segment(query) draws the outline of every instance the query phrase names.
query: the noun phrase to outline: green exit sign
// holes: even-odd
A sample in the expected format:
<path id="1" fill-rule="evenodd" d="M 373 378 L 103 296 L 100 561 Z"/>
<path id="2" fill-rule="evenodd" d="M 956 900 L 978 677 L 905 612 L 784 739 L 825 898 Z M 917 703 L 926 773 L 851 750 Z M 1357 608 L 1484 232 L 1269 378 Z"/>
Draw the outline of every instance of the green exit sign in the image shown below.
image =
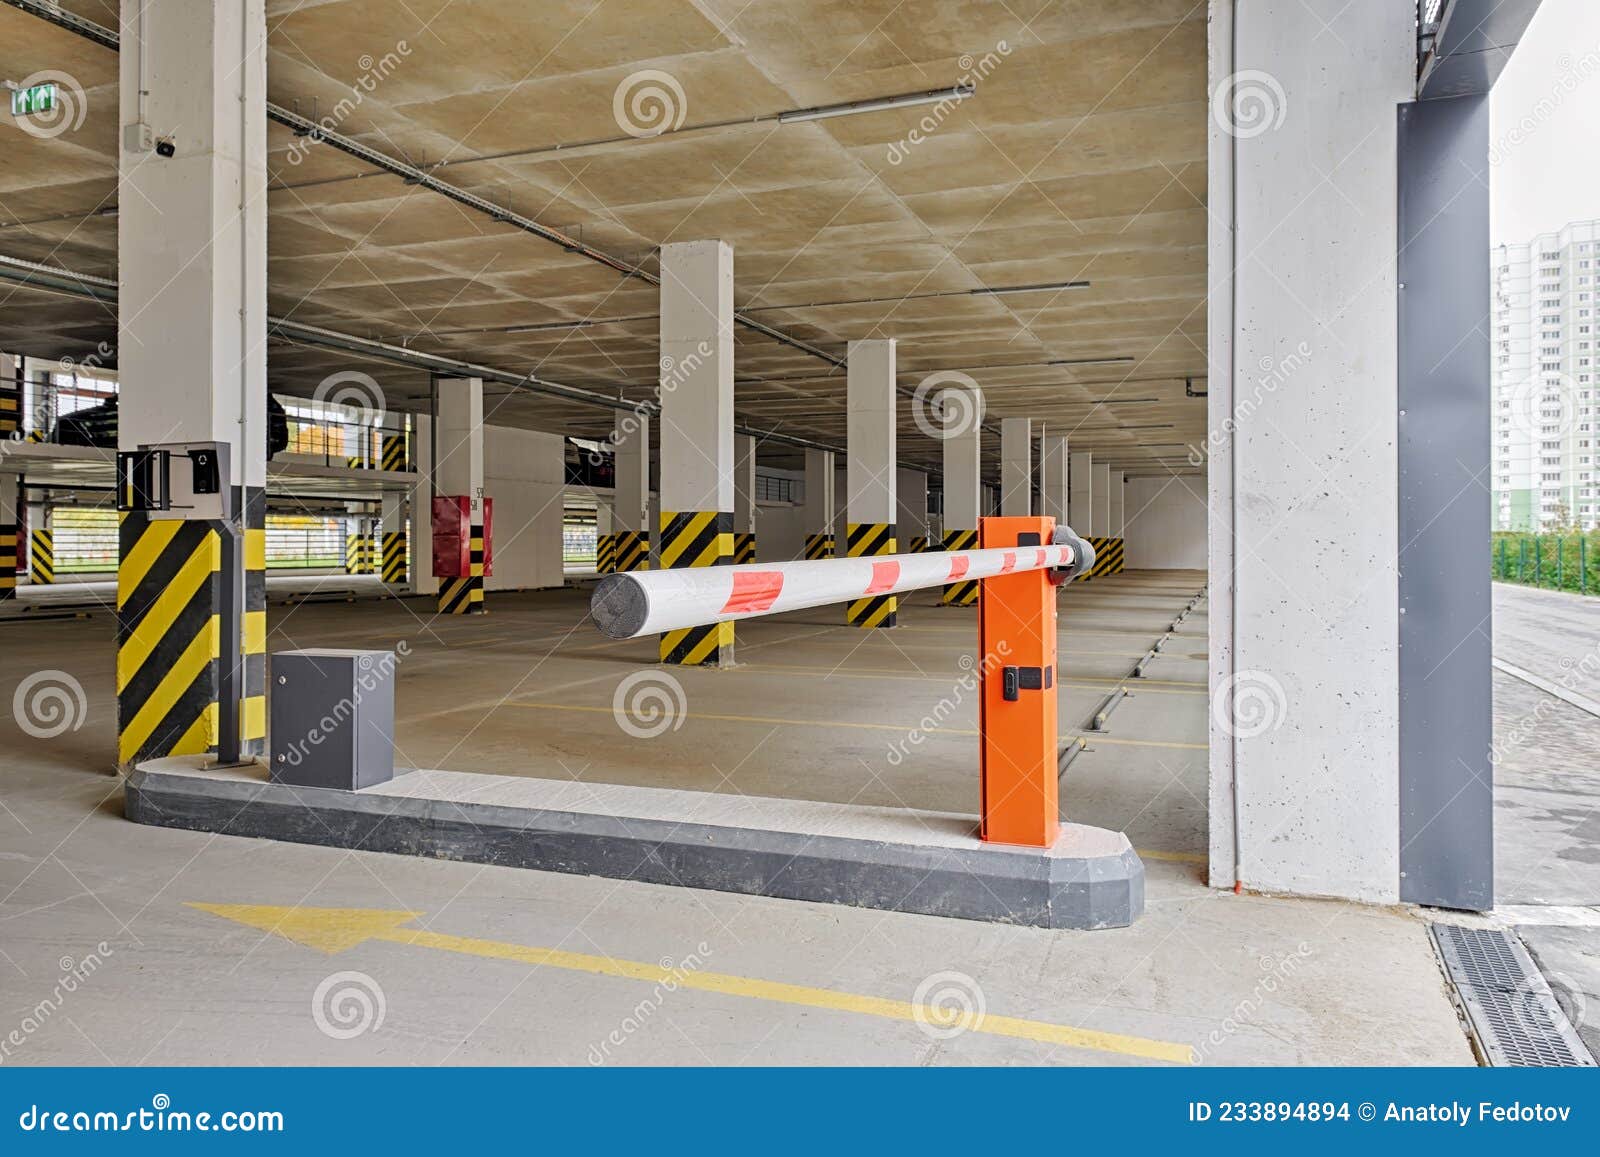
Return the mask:
<path id="1" fill-rule="evenodd" d="M 54 82 L 36 85 L 23 89 L 16 89 L 11 92 L 11 113 L 15 117 L 51 112 L 56 109 L 58 96 L 57 86 Z"/>

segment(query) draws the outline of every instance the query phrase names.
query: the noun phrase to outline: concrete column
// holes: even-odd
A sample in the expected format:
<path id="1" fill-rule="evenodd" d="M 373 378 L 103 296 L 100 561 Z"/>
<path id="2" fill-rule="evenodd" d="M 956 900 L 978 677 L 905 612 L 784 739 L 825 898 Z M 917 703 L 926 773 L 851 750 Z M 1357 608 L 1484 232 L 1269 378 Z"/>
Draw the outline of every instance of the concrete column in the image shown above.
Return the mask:
<path id="1" fill-rule="evenodd" d="M 1031 420 L 1026 418 L 1003 418 L 1001 424 L 1001 488 L 1000 511 L 1002 516 L 1026 516 L 1032 514 L 1032 496 L 1033 486 L 1032 459 L 1033 449 Z"/>
<path id="2" fill-rule="evenodd" d="M 1108 464 L 1095 463 L 1093 469 L 1093 484 L 1091 532 L 1095 537 L 1108 537 L 1110 532 L 1110 511 L 1111 507 L 1110 488 L 1110 469 Z"/>
<path id="3" fill-rule="evenodd" d="M 36 585 L 48 585 L 54 583 L 54 555 L 53 518 L 50 507 L 39 501 L 26 503 L 26 541 L 19 535 L 17 544 L 19 572 L 26 573 L 30 582 Z"/>
<path id="4" fill-rule="evenodd" d="M 804 557 L 809 560 L 835 557 L 835 454 L 829 451 L 806 449 L 805 454 L 805 507 L 804 514 L 805 538 Z"/>
<path id="5" fill-rule="evenodd" d="M 407 546 L 407 528 L 404 492 L 385 490 L 380 498 L 380 526 L 378 572 L 384 584 L 400 587 L 407 585 L 408 577 Z"/>
<path id="6" fill-rule="evenodd" d="M 756 504 L 755 500 L 756 466 L 755 437 L 747 435 L 735 435 L 735 444 L 734 562 L 739 565 L 756 561 Z"/>
<path id="7" fill-rule="evenodd" d="M 649 444 L 650 440 L 650 414 L 627 411 L 618 413 L 612 440 L 614 460 L 614 499 L 611 524 L 603 529 L 612 536 L 610 542 L 614 571 L 649 570 L 650 548 L 649 514 L 650 486 Z"/>
<path id="8" fill-rule="evenodd" d="M 360 503 L 349 502 L 344 505 L 347 513 L 343 521 L 344 528 L 345 558 L 344 570 L 347 575 L 360 575 L 370 573 L 366 522 Z"/>
<path id="9" fill-rule="evenodd" d="M 151 758 L 205 753 L 219 738 L 222 659 L 236 649 L 209 626 L 226 609 L 240 603 L 241 702 L 226 705 L 231 719 L 236 711 L 243 754 L 261 754 L 265 734 L 266 140 L 264 0 L 198 0 L 177 6 L 123 1 L 122 27 L 129 30 L 120 55 L 120 124 L 143 124 L 175 148 L 166 158 L 141 148 L 137 133 L 119 133 L 119 447 L 202 441 L 227 443 L 234 527 L 198 520 L 175 523 L 132 512 L 121 522 L 119 580 L 119 763 L 125 768 Z M 173 574 L 207 576 L 180 590 Z M 242 549 L 222 549 L 236 537 Z"/>
<path id="10" fill-rule="evenodd" d="M 438 588 L 438 607 L 441 614 L 471 614 L 485 611 L 484 591 L 485 533 L 484 519 L 485 477 L 482 378 L 454 378 L 437 380 L 437 411 L 435 483 L 440 496 L 467 499 L 470 544 L 468 574 L 443 577 Z"/>
<path id="11" fill-rule="evenodd" d="M 728 244 L 713 240 L 666 244 L 660 250 L 661 459 L 659 560 L 664 568 L 731 564 L 733 555 L 734 482 L 733 381 L 733 252 Z M 721 667 L 733 664 L 734 626 L 724 623 L 669 632 L 661 636 L 660 655 L 664 663 Z"/>
<path id="12" fill-rule="evenodd" d="M 1090 451 L 1069 453 L 1069 522 L 1079 535 L 1088 536 L 1092 534 L 1093 518 L 1093 456 Z"/>
<path id="13" fill-rule="evenodd" d="M 1399 610 L 1398 305 L 1399 105 L 1413 100 L 1416 84 L 1416 7 L 1379 0 L 1355 0 L 1341 14 L 1338 41 L 1324 36 L 1317 14 L 1297 4 L 1215 3 L 1210 28 L 1212 92 L 1267 73 L 1277 82 L 1263 109 L 1257 84 L 1248 132 L 1231 131 L 1220 114 L 1209 127 L 1208 204 L 1221 210 L 1211 218 L 1208 426 L 1229 435 L 1210 455 L 1211 773 L 1210 868 L 1213 885 L 1396 903 L 1401 893 Z M 1481 172 L 1452 160 L 1449 200 L 1476 197 Z M 1336 181 L 1327 181 L 1328 158 L 1338 158 Z M 1467 478 L 1461 489 L 1475 495 L 1483 484 Z"/>
<path id="14" fill-rule="evenodd" d="M 850 341 L 847 354 L 847 556 L 888 555 L 896 552 L 897 484 L 896 431 L 896 342 L 892 339 Z M 847 608 L 847 622 L 864 628 L 893 627 L 896 623 L 898 599 L 894 596 L 874 596 L 852 601 Z"/>
<path id="15" fill-rule="evenodd" d="M 430 415 L 417 415 L 412 418 L 412 461 L 417 480 L 408 493 L 410 539 L 413 553 L 409 585 L 413 593 L 424 595 L 438 594 L 439 580 L 433 573 L 432 540 L 432 497 L 437 491 L 434 479 L 433 421 Z"/>
<path id="16" fill-rule="evenodd" d="M 1068 475 L 1069 465 L 1068 439 L 1064 436 L 1047 434 L 1043 439 L 1039 467 L 1040 477 L 1041 509 L 1039 513 L 1054 518 L 1058 524 L 1070 524 Z"/>
<path id="17" fill-rule="evenodd" d="M 1126 526 L 1125 511 L 1125 472 L 1121 470 L 1110 470 L 1108 477 L 1109 516 L 1106 536 L 1108 556 L 1104 563 L 1105 573 L 1121 573 L 1125 568 L 1125 530 Z"/>
<path id="18" fill-rule="evenodd" d="M 18 577 L 26 555 L 20 539 L 23 520 L 21 474 L 0 473 L 0 600 L 15 599 Z"/>
<path id="19" fill-rule="evenodd" d="M 0 352 L 0 443 L 22 438 L 25 425 L 23 409 L 25 393 L 21 373 L 21 357 Z"/>
<path id="20" fill-rule="evenodd" d="M 975 548 L 983 501 L 983 489 L 981 481 L 981 448 L 982 430 L 976 422 L 969 427 L 947 435 L 943 440 L 943 547 L 948 550 Z M 943 587 L 942 603 L 954 606 L 975 605 L 980 585 L 975 581 L 961 581 Z"/>

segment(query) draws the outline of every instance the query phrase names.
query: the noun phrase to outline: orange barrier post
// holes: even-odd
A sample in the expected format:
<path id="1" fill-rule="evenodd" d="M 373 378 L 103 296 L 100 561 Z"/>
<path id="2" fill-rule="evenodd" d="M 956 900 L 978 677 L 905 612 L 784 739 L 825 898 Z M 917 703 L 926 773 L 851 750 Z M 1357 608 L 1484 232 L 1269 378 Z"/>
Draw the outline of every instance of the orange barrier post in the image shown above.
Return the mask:
<path id="1" fill-rule="evenodd" d="M 1056 589 L 1047 570 L 1034 570 L 982 579 L 979 606 L 981 839 L 990 842 L 1037 847 L 1053 846 L 1059 832 L 1057 726 L 1057 622 Z M 1055 524 L 1050 517 L 993 517 L 980 520 L 980 549 L 1017 547 L 1019 554 L 1052 543 Z"/>

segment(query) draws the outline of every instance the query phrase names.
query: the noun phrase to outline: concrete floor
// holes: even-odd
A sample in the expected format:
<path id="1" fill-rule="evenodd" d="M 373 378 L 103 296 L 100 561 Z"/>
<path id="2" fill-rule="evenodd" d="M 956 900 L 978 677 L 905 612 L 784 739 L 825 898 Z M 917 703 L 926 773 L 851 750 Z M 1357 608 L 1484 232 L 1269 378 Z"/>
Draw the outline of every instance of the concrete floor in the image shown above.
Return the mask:
<path id="1" fill-rule="evenodd" d="M 1498 670 L 1495 676 L 1496 742 L 1496 906 L 1522 937 L 1590 1051 L 1600 1058 L 1600 718 Z M 1494 588 L 1494 655 L 1583 698 L 1600 698 L 1600 599 L 1497 583 Z"/>
<path id="2" fill-rule="evenodd" d="M 108 776 L 115 718 L 108 618 L 3 625 L 4 693 L 38 669 L 63 669 L 84 687 L 82 726 L 49 739 L 26 735 L 12 716 L 0 719 L 0 817 L 0 1030 L 34 1021 L 12 1063 L 1141 1063 L 1141 1042 L 1192 1046 L 1200 1063 L 1472 1063 L 1419 916 L 1405 911 L 1212 892 L 1202 885 L 1206 762 L 1205 621 L 1202 604 L 1072 769 L 1063 786 L 1071 818 L 1126 831 L 1148 863 L 1148 913 L 1130 930 L 1062 933 L 145 828 L 121 819 L 119 783 Z M 895 632 L 856 632 L 823 609 L 740 625 L 736 671 L 657 670 L 651 642 L 611 643 L 581 624 L 582 592 L 491 596 L 491 616 L 440 621 L 420 599 L 273 608 L 271 650 L 303 645 L 407 645 L 399 670 L 399 761 L 409 765 L 968 812 L 976 809 L 974 696 L 959 681 L 973 644 L 974 612 L 912 600 Z M 1062 599 L 1061 728 L 1073 735 L 1204 581 L 1197 572 L 1141 572 L 1071 588 Z M 418 914 L 392 923 L 429 932 L 368 940 L 335 955 L 255 927 L 276 917 L 230 921 L 190 903 L 374 909 Z M 612 701 L 625 678 L 644 670 L 674 679 L 655 688 L 681 700 L 680 726 L 648 739 L 624 731 Z M 938 994 L 1036 1024 L 1013 1037 L 975 1031 L 950 1034 L 883 1011 L 883 1002 L 942 1003 Z M 666 961 L 734 977 L 748 997 L 618 977 Z M 384 1012 L 348 1038 L 322 1006 L 351 984 Z M 42 1019 L 33 1011 L 90 952 L 104 962 Z M 535 968 L 509 946 L 549 948 L 601 958 Z M 927 714 L 944 717 L 904 759 L 890 755 Z M 324 927 L 300 939 L 329 945 Z"/>

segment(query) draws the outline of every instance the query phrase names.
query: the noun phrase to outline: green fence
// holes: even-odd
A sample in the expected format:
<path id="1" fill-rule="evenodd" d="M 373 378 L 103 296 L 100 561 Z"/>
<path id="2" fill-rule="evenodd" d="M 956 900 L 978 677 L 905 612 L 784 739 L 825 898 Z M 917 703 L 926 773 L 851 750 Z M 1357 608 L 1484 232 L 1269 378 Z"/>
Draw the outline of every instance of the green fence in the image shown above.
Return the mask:
<path id="1" fill-rule="evenodd" d="M 1587 533 L 1549 534 L 1495 533 L 1492 538 L 1491 549 L 1492 576 L 1495 580 L 1592 595 L 1600 595 L 1600 531 Z"/>

